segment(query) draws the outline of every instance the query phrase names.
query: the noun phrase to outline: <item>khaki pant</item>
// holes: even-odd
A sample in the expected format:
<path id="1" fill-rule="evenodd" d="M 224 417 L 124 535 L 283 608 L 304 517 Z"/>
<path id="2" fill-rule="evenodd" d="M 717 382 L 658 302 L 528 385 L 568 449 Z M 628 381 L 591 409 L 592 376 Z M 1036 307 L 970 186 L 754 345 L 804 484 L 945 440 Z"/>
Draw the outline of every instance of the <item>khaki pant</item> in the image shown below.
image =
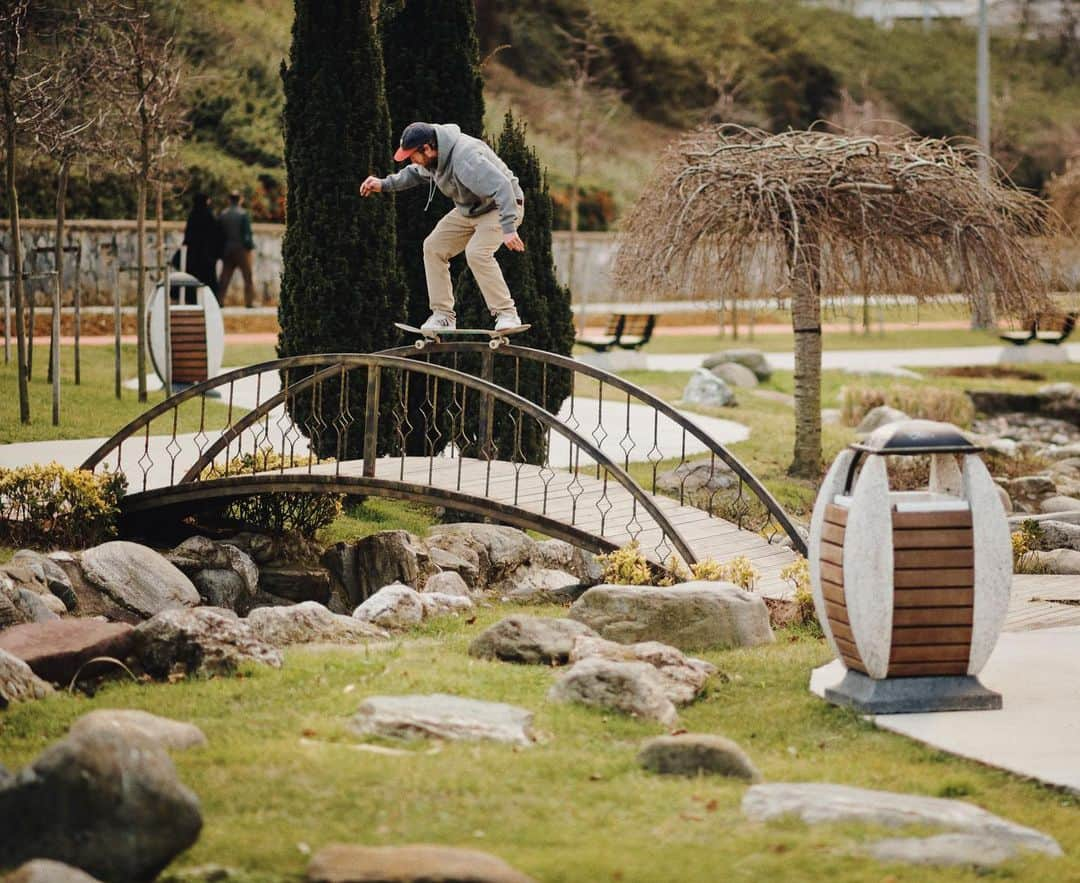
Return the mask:
<path id="1" fill-rule="evenodd" d="M 252 263 L 252 252 L 241 247 L 233 249 L 224 255 L 217 296 L 219 303 L 224 304 L 234 270 L 239 269 L 243 278 L 244 288 L 244 302 L 246 307 L 253 307 L 255 300 L 255 289 L 253 284 Z"/>
<path id="2" fill-rule="evenodd" d="M 444 216 L 424 241 L 423 252 L 430 308 L 455 318 L 453 290 L 449 267 L 450 259 L 463 252 L 489 309 L 493 314 L 516 307 L 494 254 L 503 243 L 504 235 L 499 223 L 499 213 L 496 208 L 476 218 L 466 217 L 454 208 Z M 517 205 L 516 227 L 520 225 L 524 215 L 524 206 Z"/>

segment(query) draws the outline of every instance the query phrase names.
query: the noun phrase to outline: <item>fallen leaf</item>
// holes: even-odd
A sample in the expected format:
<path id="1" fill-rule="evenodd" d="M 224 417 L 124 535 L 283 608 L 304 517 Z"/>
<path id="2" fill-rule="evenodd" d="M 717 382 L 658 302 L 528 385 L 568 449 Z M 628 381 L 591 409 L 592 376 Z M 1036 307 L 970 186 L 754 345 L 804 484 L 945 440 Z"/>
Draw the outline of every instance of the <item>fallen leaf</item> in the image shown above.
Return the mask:
<path id="1" fill-rule="evenodd" d="M 317 731 L 313 729 L 309 728 L 302 729 L 302 735 L 306 737 L 313 737 L 317 735 Z"/>
<path id="2" fill-rule="evenodd" d="M 708 812 L 715 812 L 718 808 L 718 801 L 715 799 L 711 799 L 706 803 L 705 808 Z"/>
<path id="3" fill-rule="evenodd" d="M 474 615 L 465 620 L 465 623 L 470 625 L 476 622 L 477 617 Z"/>
<path id="4" fill-rule="evenodd" d="M 603 779 L 602 775 L 598 773 L 594 772 L 589 775 L 589 781 L 602 781 Z"/>
<path id="5" fill-rule="evenodd" d="M 689 731 L 684 728 L 678 728 L 670 731 L 669 735 L 673 736 L 677 736 L 685 734 Z"/>
<path id="6" fill-rule="evenodd" d="M 350 683 L 343 688 L 343 693 L 348 694 L 356 690 L 355 684 Z"/>
<path id="7" fill-rule="evenodd" d="M 700 816 L 683 812 L 685 813 L 680 813 L 680 817 L 684 820 L 691 821 L 702 821 L 705 819 Z"/>

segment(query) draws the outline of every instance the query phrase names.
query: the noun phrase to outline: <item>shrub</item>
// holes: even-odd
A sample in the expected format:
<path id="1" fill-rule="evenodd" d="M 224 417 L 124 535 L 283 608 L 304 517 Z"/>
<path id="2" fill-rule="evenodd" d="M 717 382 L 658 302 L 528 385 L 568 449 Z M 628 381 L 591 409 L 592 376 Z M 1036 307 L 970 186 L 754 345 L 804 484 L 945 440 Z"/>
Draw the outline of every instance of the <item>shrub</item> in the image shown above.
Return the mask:
<path id="1" fill-rule="evenodd" d="M 738 556 L 725 564 L 708 557 L 690 566 L 689 570 L 674 556 L 669 557 L 665 565 L 665 573 L 657 573 L 640 549 L 636 540 L 623 547 L 597 557 L 603 568 L 602 580 L 606 583 L 625 585 L 650 585 L 669 586 L 692 579 L 712 581 L 730 581 L 749 591 L 753 590 L 761 574 L 746 556 Z"/>
<path id="2" fill-rule="evenodd" d="M 79 469 L 70 470 L 54 462 L 47 465 L 33 465 L 10 469 L 0 468 L 0 535 L 5 543 L 21 546 L 83 548 L 95 544 L 115 535 L 120 501 L 126 491 L 127 481 L 123 473 L 108 471 L 98 474 Z"/>
<path id="3" fill-rule="evenodd" d="M 794 589 L 793 600 L 797 609 L 796 620 L 798 624 L 809 626 L 819 635 L 823 634 L 817 619 L 812 593 L 808 560 L 800 555 L 796 560 L 782 569 L 780 573 L 780 578 L 791 583 Z"/>
<path id="4" fill-rule="evenodd" d="M 297 532 L 308 538 L 314 537 L 318 530 L 329 525 L 341 514 L 344 495 L 324 493 L 288 492 L 274 492 L 257 494 L 224 502 L 218 510 L 203 510 L 203 514 L 210 514 L 236 521 L 248 526 L 276 533 Z M 265 447 L 252 454 L 244 454 L 229 461 L 227 465 L 211 464 L 200 476 L 201 480 L 210 480 L 234 475 L 262 473 L 303 466 L 316 462 L 314 455 L 283 457 L 271 448 Z"/>
<path id="5" fill-rule="evenodd" d="M 843 392 L 842 411 L 844 422 L 850 426 L 857 426 L 869 411 L 878 406 L 886 405 L 902 411 L 911 417 L 945 422 L 964 427 L 970 425 L 975 413 L 974 405 L 965 394 L 954 390 L 898 385 L 883 388 L 854 386 L 846 387 Z"/>
<path id="6" fill-rule="evenodd" d="M 1036 521 L 1029 519 L 1022 522 L 1019 529 L 1011 533 L 1013 562 L 1013 569 L 1015 573 L 1035 574 L 1044 572 L 1044 568 L 1038 563 L 1035 553 L 1040 547 L 1043 532 L 1041 527 Z"/>
<path id="7" fill-rule="evenodd" d="M 606 583 L 624 585 L 648 585 L 653 583 L 653 575 L 651 567 L 641 550 L 636 539 L 625 546 L 597 557 L 603 569 L 602 580 Z"/>

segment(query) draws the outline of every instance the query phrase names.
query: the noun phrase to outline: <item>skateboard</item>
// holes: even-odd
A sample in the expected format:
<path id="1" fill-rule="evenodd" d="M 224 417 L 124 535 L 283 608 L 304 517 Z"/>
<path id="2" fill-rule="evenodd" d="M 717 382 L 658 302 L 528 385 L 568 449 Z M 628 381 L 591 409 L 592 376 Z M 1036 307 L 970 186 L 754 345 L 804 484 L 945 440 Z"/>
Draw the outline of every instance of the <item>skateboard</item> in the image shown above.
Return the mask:
<path id="1" fill-rule="evenodd" d="M 524 332 L 530 328 L 532 324 L 524 324 L 512 328 L 500 330 L 488 329 L 468 329 L 464 328 L 456 329 L 429 330 L 401 323 L 394 323 L 395 327 L 407 332 L 420 335 L 420 338 L 413 343 L 417 349 L 423 349 L 430 344 L 440 342 L 442 338 L 478 336 L 488 338 L 488 346 L 494 350 L 506 343 L 508 337 Z"/>

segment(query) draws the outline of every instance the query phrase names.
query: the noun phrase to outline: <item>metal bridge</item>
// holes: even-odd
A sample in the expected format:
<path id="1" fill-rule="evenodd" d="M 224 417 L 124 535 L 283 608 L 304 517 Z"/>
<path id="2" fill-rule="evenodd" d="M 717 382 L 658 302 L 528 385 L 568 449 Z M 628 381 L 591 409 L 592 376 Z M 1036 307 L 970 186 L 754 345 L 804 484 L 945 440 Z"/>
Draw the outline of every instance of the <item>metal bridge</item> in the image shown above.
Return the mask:
<path id="1" fill-rule="evenodd" d="M 772 595 L 788 591 L 778 572 L 806 547 L 784 510 L 746 467 L 698 423 L 647 391 L 615 375 L 564 356 L 510 344 L 491 350 L 486 343 L 456 342 L 402 347 L 371 354 L 321 354 L 274 360 L 227 372 L 169 397 L 121 429 L 82 464 L 82 469 L 123 471 L 130 485 L 122 509 L 128 519 L 194 511 L 207 504 L 271 491 L 374 495 L 454 508 L 560 538 L 598 553 L 636 541 L 649 559 L 658 564 L 747 556 L 762 573 L 758 588 Z M 542 402 L 550 391 L 568 392 L 560 416 L 518 394 L 523 375 L 539 381 Z M 272 454 L 269 469 L 252 473 L 237 469 L 239 457 Z M 674 469 L 677 479 L 661 494 L 657 477 Z M 705 490 L 688 485 L 695 473 Z"/>

